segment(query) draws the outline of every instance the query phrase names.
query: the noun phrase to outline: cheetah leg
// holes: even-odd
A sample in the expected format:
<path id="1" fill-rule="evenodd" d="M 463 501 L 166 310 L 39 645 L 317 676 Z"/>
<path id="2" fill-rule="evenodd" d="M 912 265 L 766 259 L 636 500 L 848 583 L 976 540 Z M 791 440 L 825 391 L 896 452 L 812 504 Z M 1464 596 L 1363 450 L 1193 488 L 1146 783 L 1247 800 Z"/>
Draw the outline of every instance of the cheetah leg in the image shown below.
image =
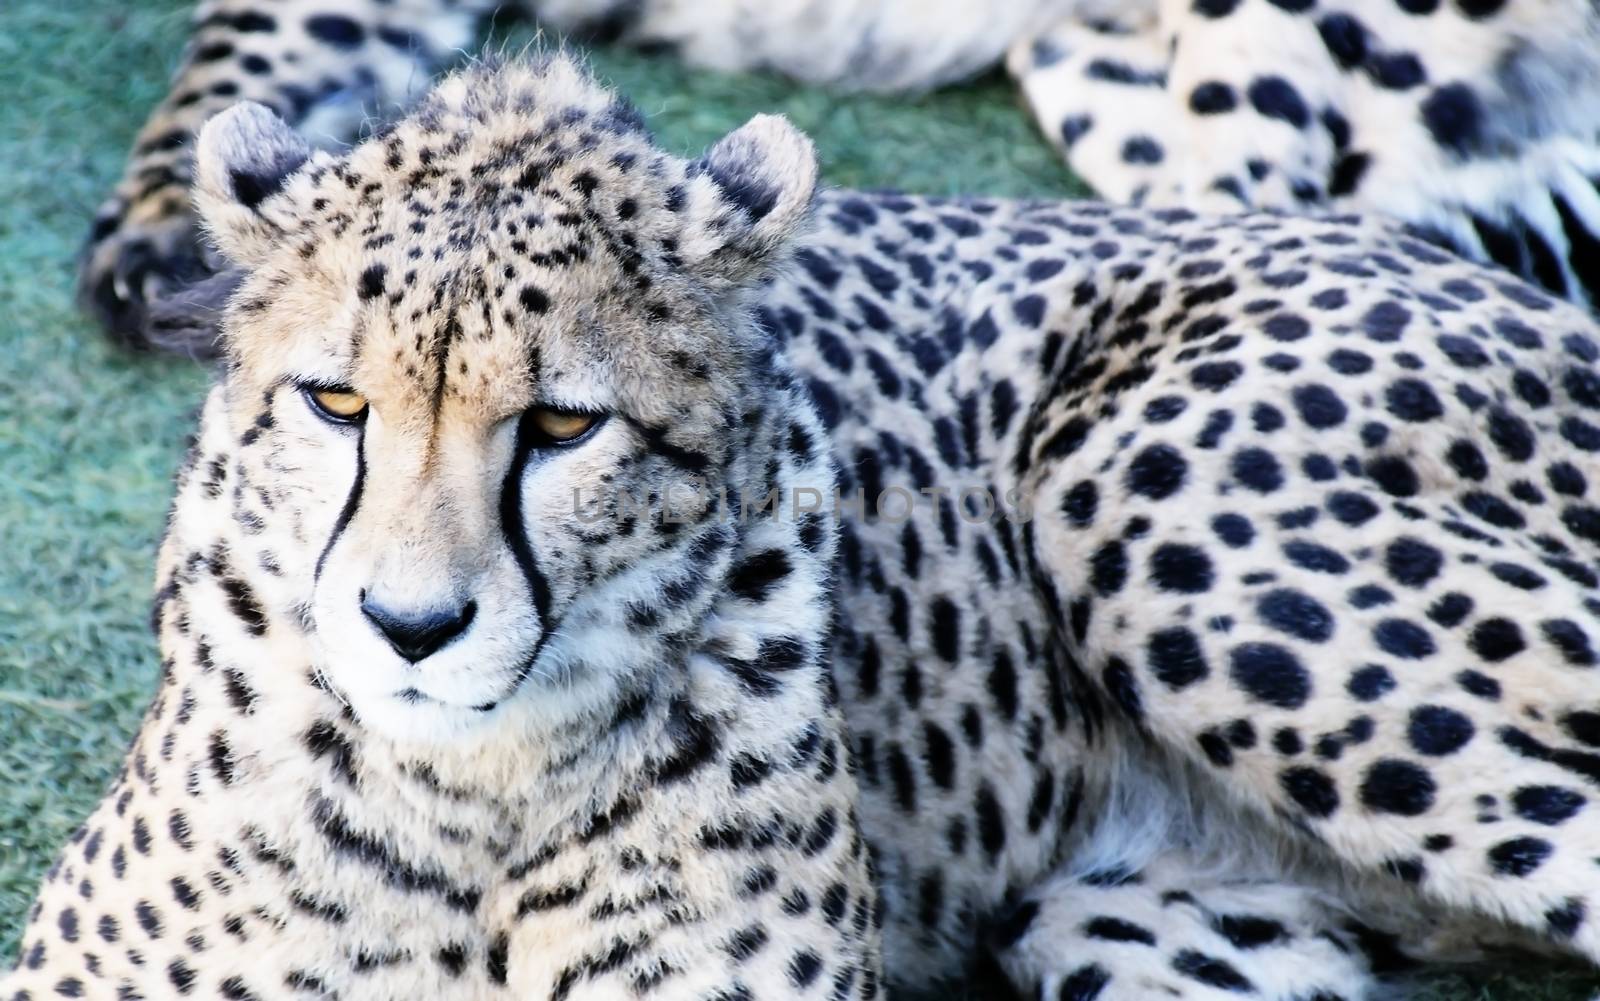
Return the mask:
<path id="1" fill-rule="evenodd" d="M 192 36 L 168 93 L 139 132 L 121 181 L 98 211 L 80 267 L 80 294 L 102 323 L 121 340 L 134 345 L 162 339 L 150 324 L 151 305 L 210 273 L 189 200 L 193 138 L 206 119 L 237 100 L 254 100 L 269 106 L 315 143 L 339 144 L 355 136 L 364 122 L 391 116 L 426 88 L 431 71 L 474 37 L 477 16 L 496 5 L 490 0 L 368 0 L 331 6 L 321 0 L 288 0 L 264 6 L 256 0 L 207 0 L 196 9 Z"/>
<path id="2" fill-rule="evenodd" d="M 1077 1001 L 1119 1001 L 1160 997 L 1197 1001 L 1248 996 L 1270 1001 L 1355 1001 L 1368 996 L 1377 979 L 1338 907 L 1316 891 L 1292 884 L 1227 881 L 1202 875 L 1175 858 L 1162 858 L 1136 876 L 1111 879 L 1057 875 L 1033 889 L 991 933 L 989 948 L 1005 978 L 1022 996 Z"/>
<path id="3" fill-rule="evenodd" d="M 1600 15 L 1578 3 L 1552 8 L 1517 2 L 1475 17 L 1446 4 L 1422 17 L 1401 5 L 1359 2 L 1300 4 L 1252 0 L 1167 1 L 1158 18 L 1119 26 L 1068 19 L 1013 47 L 1007 62 L 1046 134 L 1062 148 L 1075 171 L 1108 200 L 1223 212 L 1327 206 L 1387 214 L 1465 256 L 1496 264 L 1581 304 L 1600 305 L 1600 163 L 1600 49 L 1582 40 L 1600 34 Z"/>
<path id="4" fill-rule="evenodd" d="M 1142 204 L 1153 199 L 1172 202 L 1169 159 L 1174 153 L 1181 118 L 1162 87 L 1170 58 L 1152 16 L 1135 21 L 1099 22 L 1092 28 L 1074 20 L 1061 22 L 1028 42 L 1013 47 L 1007 62 L 1048 139 L 1063 153 L 1073 170 L 1103 197 L 1116 202 Z"/>

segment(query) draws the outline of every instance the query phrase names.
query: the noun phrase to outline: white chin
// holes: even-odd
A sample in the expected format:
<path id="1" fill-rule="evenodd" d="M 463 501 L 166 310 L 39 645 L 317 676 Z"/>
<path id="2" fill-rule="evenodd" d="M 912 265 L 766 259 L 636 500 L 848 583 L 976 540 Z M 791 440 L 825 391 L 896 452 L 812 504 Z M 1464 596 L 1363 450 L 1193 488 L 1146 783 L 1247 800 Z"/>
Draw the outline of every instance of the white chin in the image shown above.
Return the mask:
<path id="1" fill-rule="evenodd" d="M 410 701 L 391 695 L 369 694 L 350 697 L 350 705 L 360 725 L 378 735 L 398 743 L 433 745 L 455 743 L 475 731 L 482 729 L 493 714 L 468 707 L 457 706 L 429 699 Z"/>

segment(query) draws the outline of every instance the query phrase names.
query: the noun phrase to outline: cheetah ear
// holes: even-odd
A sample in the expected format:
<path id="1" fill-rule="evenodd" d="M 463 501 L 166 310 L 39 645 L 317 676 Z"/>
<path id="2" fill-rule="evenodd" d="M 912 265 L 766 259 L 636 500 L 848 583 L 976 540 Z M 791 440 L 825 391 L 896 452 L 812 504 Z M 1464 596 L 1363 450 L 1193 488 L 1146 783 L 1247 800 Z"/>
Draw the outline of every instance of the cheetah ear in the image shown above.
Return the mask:
<path id="1" fill-rule="evenodd" d="M 280 193 L 291 175 L 307 162 L 312 151 L 302 138 L 268 108 L 253 102 L 241 102 L 212 117 L 202 128 L 196 147 L 194 197 L 202 220 L 221 253 L 234 263 L 249 267 L 280 242 L 282 231 L 264 212 L 271 198 Z"/>
<path id="2" fill-rule="evenodd" d="M 743 284 L 769 269 L 807 222 L 817 179 L 817 160 L 812 142 L 786 119 L 775 115 L 758 115 L 719 141 L 690 166 L 693 174 L 686 213 L 689 224 L 680 241 L 680 256 L 700 277 L 714 283 Z"/>

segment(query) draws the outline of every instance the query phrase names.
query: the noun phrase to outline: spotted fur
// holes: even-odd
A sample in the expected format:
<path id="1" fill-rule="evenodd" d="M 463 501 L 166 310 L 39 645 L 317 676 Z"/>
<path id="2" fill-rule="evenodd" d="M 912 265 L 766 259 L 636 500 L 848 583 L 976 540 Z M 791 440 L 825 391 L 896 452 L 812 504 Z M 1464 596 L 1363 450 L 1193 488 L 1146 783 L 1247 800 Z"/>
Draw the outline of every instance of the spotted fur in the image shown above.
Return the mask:
<path id="1" fill-rule="evenodd" d="M 1587 0 L 1038 0 L 983 4 L 959 0 L 708 0 L 523 0 L 552 29 L 676 51 L 697 64 L 726 69 L 773 70 L 816 83 L 894 91 L 925 88 L 971 75 L 1005 60 L 1045 133 L 1101 197 L 1121 203 L 1215 211 L 1331 209 L 1382 213 L 1464 256 L 1495 263 L 1582 305 L 1600 302 L 1600 15 Z M 219 263 L 206 258 L 190 207 L 193 137 L 206 118 L 241 98 L 266 104 L 315 143 L 337 149 L 365 123 L 393 119 L 439 69 L 474 39 L 478 20 L 500 6 L 498 0 L 369 0 L 331 5 L 325 0 L 203 0 L 174 86 L 140 133 L 122 181 L 97 216 L 80 272 L 83 298 L 123 341 L 203 354 L 214 347 L 204 336 L 226 288 L 204 282 Z"/>
<path id="2" fill-rule="evenodd" d="M 198 144 L 198 202 L 233 289 L 220 325 L 224 357 L 158 564 L 162 683 L 119 779 L 50 872 L 1 997 L 861 998 L 971 975 L 1034 997 L 1359 998 L 1394 964 L 1511 944 L 1600 959 L 1600 811 L 1600 652 L 1600 329 L 1587 312 L 1374 221 L 820 192 L 809 144 L 781 119 L 758 118 L 689 163 L 659 151 L 626 105 L 558 57 L 453 76 L 410 117 L 344 156 L 313 152 L 263 107 L 236 107 L 208 125 Z M 468 617 L 429 655 L 409 656 L 364 607 Z M 593 432 L 567 446 L 539 439 L 529 416 L 540 405 L 597 414 Z M 364 425 L 329 424 L 305 395 L 336 384 L 371 401 Z M 575 509 L 575 497 L 678 496 L 669 513 L 613 503 Z"/>

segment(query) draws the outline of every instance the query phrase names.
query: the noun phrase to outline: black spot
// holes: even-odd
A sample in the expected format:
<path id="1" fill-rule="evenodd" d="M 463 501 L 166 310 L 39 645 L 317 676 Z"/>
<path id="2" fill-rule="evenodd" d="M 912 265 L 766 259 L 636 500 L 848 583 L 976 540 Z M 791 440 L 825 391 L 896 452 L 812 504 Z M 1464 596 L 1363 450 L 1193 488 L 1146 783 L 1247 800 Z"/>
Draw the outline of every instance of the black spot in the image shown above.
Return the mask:
<path id="1" fill-rule="evenodd" d="M 1231 470 L 1234 478 L 1247 488 L 1262 494 L 1271 493 L 1282 487 L 1284 480 L 1283 470 L 1277 459 L 1269 451 L 1259 448 L 1245 448 L 1234 454 L 1231 461 Z"/>
<path id="2" fill-rule="evenodd" d="M 1525 567 L 1504 561 L 1498 561 L 1489 566 L 1490 572 L 1500 581 L 1518 589 L 1528 591 L 1537 590 L 1546 586 L 1547 581 L 1544 577 Z"/>
<path id="3" fill-rule="evenodd" d="M 1387 410 L 1398 419 L 1410 422 L 1426 422 L 1437 418 L 1443 414 L 1443 406 L 1430 387 L 1422 379 L 1404 378 L 1391 383 L 1385 393 Z"/>
<path id="4" fill-rule="evenodd" d="M 729 573 L 728 586 L 735 595 L 748 601 L 763 601 L 787 579 L 793 568 L 786 552 L 780 549 L 766 549 L 745 557 Z"/>
<path id="5" fill-rule="evenodd" d="M 1239 993 L 1254 993 L 1255 988 L 1251 981 L 1225 960 L 1190 949 L 1181 949 L 1172 958 L 1172 968 L 1182 975 L 1217 989 Z"/>
<path id="6" fill-rule="evenodd" d="M 1496 527 L 1515 529 L 1521 528 L 1526 521 L 1519 512 L 1497 496 L 1480 491 L 1464 494 L 1461 498 L 1462 507 L 1470 514 Z"/>
<path id="7" fill-rule="evenodd" d="M 1252 106 L 1261 116 L 1283 121 L 1298 129 L 1306 127 L 1310 120 L 1310 112 L 1303 98 L 1289 81 L 1280 76 L 1265 76 L 1256 78 L 1249 86 L 1247 93 Z"/>
<path id="8" fill-rule="evenodd" d="M 1393 656 L 1409 660 L 1422 659 L 1436 652 L 1436 645 L 1427 630 L 1405 619 L 1391 618 L 1380 621 L 1373 629 L 1373 638 L 1380 649 Z"/>
<path id="9" fill-rule="evenodd" d="M 1188 403 L 1184 397 L 1168 395 L 1155 398 L 1146 404 L 1143 414 L 1145 420 L 1154 424 L 1167 423 L 1177 418 L 1187 409 Z"/>
<path id="10" fill-rule="evenodd" d="M 1567 899 L 1559 906 L 1545 912 L 1546 926 L 1551 935 L 1560 939 L 1571 938 L 1585 919 L 1586 909 L 1584 902 L 1578 898 L 1572 897 Z"/>
<path id="11" fill-rule="evenodd" d="M 1309 697 L 1311 689 L 1311 676 L 1292 651 L 1273 643 L 1243 643 L 1232 651 L 1230 657 L 1230 676 L 1236 684 L 1255 699 L 1280 708 L 1295 709 L 1303 705 Z"/>
<path id="12" fill-rule="evenodd" d="M 1056 1001 L 1095 1001 L 1110 982 L 1112 974 L 1097 964 L 1087 964 L 1076 969 L 1062 980 L 1056 995 Z M 1197 0 L 1197 3 L 1226 3 L 1230 6 L 1238 0 Z"/>
<path id="13" fill-rule="evenodd" d="M 1349 561 L 1342 555 L 1336 551 L 1320 544 L 1299 540 L 1286 543 L 1283 548 L 1284 554 L 1293 565 L 1309 571 L 1333 574 L 1342 574 L 1348 571 L 1350 567 Z"/>
<path id="14" fill-rule="evenodd" d="M 334 47 L 347 50 L 356 48 L 364 42 L 365 32 L 361 25 L 350 18 L 338 15 L 325 14 L 310 16 L 305 23 L 306 31 L 314 38 Z"/>
<path id="15" fill-rule="evenodd" d="M 1372 460 L 1366 464 L 1366 472 L 1381 489 L 1394 496 L 1403 497 L 1413 497 L 1420 491 L 1420 480 L 1412 466 L 1404 459 L 1397 456 L 1382 456 Z"/>
<path id="16" fill-rule="evenodd" d="M 1329 817 L 1338 809 L 1339 797 L 1335 783 L 1323 772 L 1315 768 L 1304 766 L 1297 766 L 1286 770 L 1279 775 L 1280 785 L 1286 794 L 1307 813 L 1316 817 Z"/>
<path id="17" fill-rule="evenodd" d="M 1580 497 L 1587 492 L 1587 479 L 1578 468 L 1569 462 L 1562 461 L 1550 464 L 1546 472 L 1546 478 L 1552 490 L 1565 496 Z"/>
<path id="18" fill-rule="evenodd" d="M 1003 812 L 992 790 L 986 784 L 979 788 L 975 802 L 975 810 L 977 818 L 980 842 L 986 854 L 992 859 L 997 857 L 1004 846 L 1006 839 L 1006 830 Z"/>
<path id="19" fill-rule="evenodd" d="M 1474 369 L 1488 365 L 1490 361 L 1488 354 L 1474 341 L 1466 337 L 1446 334 L 1437 338 L 1436 343 L 1453 364 L 1463 368 Z M 1524 382 L 1524 376 L 1531 377 L 1531 373 L 1520 370 L 1513 380 L 1514 386 Z"/>
<path id="20" fill-rule="evenodd" d="M 1285 727 L 1275 731 L 1273 738 L 1273 746 L 1280 754 L 1290 757 L 1297 755 L 1304 749 L 1303 741 L 1297 732 L 1293 728 Z"/>
<path id="21" fill-rule="evenodd" d="M 1083 480 L 1076 484 L 1063 495 L 1061 506 L 1062 512 L 1075 527 L 1086 527 L 1092 523 L 1098 509 L 1099 497 L 1098 488 L 1094 480 Z"/>
<path id="22" fill-rule="evenodd" d="M 1127 943 L 1134 943 L 1152 946 L 1156 944 L 1155 935 L 1144 927 L 1118 918 L 1101 916 L 1092 918 L 1083 925 L 1083 933 L 1086 937 L 1108 941 Z"/>
<path id="23" fill-rule="evenodd" d="M 1221 514 L 1212 519 L 1211 526 L 1220 541 L 1231 548 L 1242 548 L 1249 545 L 1254 539 L 1255 531 L 1248 519 L 1239 514 Z"/>
<path id="24" fill-rule="evenodd" d="M 193 989 L 197 975 L 196 971 L 180 958 L 175 958 L 167 966 L 168 979 L 180 995 L 188 995 Z"/>
<path id="25" fill-rule="evenodd" d="M 1492 701 L 1496 701 L 1500 699 L 1502 692 L 1499 682 L 1479 672 L 1468 669 L 1461 671 L 1456 675 L 1455 680 L 1462 690 L 1476 697 Z"/>
<path id="26" fill-rule="evenodd" d="M 1166 81 L 1166 74 L 1161 70 L 1143 71 L 1121 61 L 1103 58 L 1095 58 L 1087 65 L 1084 71 L 1085 78 L 1128 86 L 1163 86 Z"/>
<path id="27" fill-rule="evenodd" d="M 1488 858 L 1492 868 L 1499 874 L 1523 878 L 1535 870 L 1553 853 L 1554 847 L 1543 839 L 1532 837 L 1518 837 L 1497 844 L 1488 851 Z"/>
<path id="28" fill-rule="evenodd" d="M 386 267 L 381 264 L 373 264 L 364 269 L 360 276 L 358 286 L 358 297 L 363 300 L 369 300 L 383 295 L 385 291 Z"/>
<path id="29" fill-rule="evenodd" d="M 57 924 L 62 938 L 69 943 L 77 943 L 80 933 L 79 920 L 76 911 L 70 906 L 62 909 L 58 916 Z"/>
<path id="30" fill-rule="evenodd" d="M 507 981 L 509 950 L 509 937 L 504 931 L 495 936 L 491 943 L 486 956 L 486 969 L 490 982 L 497 985 L 505 985 Z"/>
<path id="31" fill-rule="evenodd" d="M 1063 118 L 1059 131 L 1064 146 L 1069 149 L 1089 131 L 1093 123 L 1092 117 L 1086 115 L 1074 115 Z"/>
<path id="32" fill-rule="evenodd" d="M 1404 306 L 1392 300 L 1385 300 L 1375 305 L 1362 316 L 1361 323 L 1363 330 L 1371 340 L 1382 343 L 1391 343 L 1399 340 L 1410 320 L 1412 315 Z"/>
<path id="33" fill-rule="evenodd" d="M 930 611 L 932 620 L 931 629 L 935 650 L 941 658 L 952 663 L 956 661 L 960 652 L 960 614 L 954 603 L 944 596 L 938 596 L 931 604 Z"/>
<path id="34" fill-rule="evenodd" d="M 1600 509 L 1585 505 L 1571 505 L 1562 512 L 1562 523 L 1576 535 L 1590 542 L 1600 543 Z"/>
<path id="35" fill-rule="evenodd" d="M 1123 545 L 1116 540 L 1100 546 L 1090 558 L 1090 584 L 1102 597 L 1112 595 L 1120 591 L 1126 581 L 1127 573 L 1127 557 Z"/>
<path id="36" fill-rule="evenodd" d="M 1327 359 L 1327 363 L 1332 370 L 1341 375 L 1357 375 L 1364 374 L 1372 369 L 1373 365 L 1372 358 L 1366 353 L 1346 348 L 1340 348 L 1330 353 Z"/>
<path id="37" fill-rule="evenodd" d="M 1209 668 L 1205 661 L 1197 635 L 1187 628 L 1179 626 L 1156 631 L 1150 635 L 1147 647 L 1148 666 L 1158 679 L 1173 690 L 1180 690 L 1208 676 Z"/>
<path id="38" fill-rule="evenodd" d="M 1123 161 L 1130 164 L 1153 165 L 1161 163 L 1164 159 L 1164 148 L 1155 140 L 1147 136 L 1136 136 L 1129 137 L 1124 143 L 1121 154 Z"/>
<path id="39" fill-rule="evenodd" d="M 1594 666 L 1597 662 L 1597 656 L 1585 631 L 1576 623 L 1568 619 L 1550 619 L 1540 623 L 1540 630 L 1545 639 L 1558 649 L 1567 663 L 1574 666 L 1585 667 Z"/>
<path id="40" fill-rule="evenodd" d="M 1203 752 L 1212 763 L 1219 767 L 1228 767 L 1232 765 L 1234 758 L 1233 750 L 1222 735 L 1213 730 L 1207 730 L 1198 736 L 1197 741 Z"/>
<path id="41" fill-rule="evenodd" d="M 1232 87 L 1219 81 L 1208 81 L 1197 86 L 1191 93 L 1189 106 L 1196 114 L 1205 115 L 1224 113 L 1234 110 L 1237 106 L 1237 97 Z"/>
<path id="42" fill-rule="evenodd" d="M 1413 884 L 1420 883 L 1424 877 L 1426 870 L 1423 862 L 1420 858 L 1412 857 L 1410 858 L 1398 858 L 1386 860 L 1383 864 L 1384 869 L 1391 875 L 1403 882 Z"/>
<path id="43" fill-rule="evenodd" d="M 1513 793 L 1511 800 L 1513 807 L 1518 815 L 1532 822 L 1548 826 L 1559 825 L 1574 816 L 1586 803 L 1585 797 L 1574 791 L 1556 786 L 1522 786 Z"/>
<path id="44" fill-rule="evenodd" d="M 1243 372 L 1242 366 L 1236 362 L 1207 362 L 1194 367 L 1190 376 L 1191 382 L 1196 389 L 1219 392 L 1233 383 Z"/>
<path id="45" fill-rule="evenodd" d="M 1335 198 L 1343 197 L 1352 193 L 1362 184 L 1362 177 L 1366 177 L 1366 169 L 1373 165 L 1373 158 L 1367 154 L 1339 154 L 1339 158 L 1333 162 L 1333 171 L 1328 178 L 1328 196 Z"/>
<path id="46" fill-rule="evenodd" d="M 1533 431 L 1525 421 L 1498 406 L 1489 412 L 1488 430 L 1490 438 L 1506 458 L 1519 462 L 1528 460 L 1534 454 L 1536 442 Z"/>
<path id="47" fill-rule="evenodd" d="M 1296 387 L 1291 394 L 1291 399 L 1302 421 L 1311 428 L 1320 430 L 1337 426 L 1346 419 L 1348 407 L 1330 388 L 1320 384 L 1309 384 Z"/>
<path id="48" fill-rule="evenodd" d="M 1157 500 L 1164 499 L 1179 491 L 1183 486 L 1188 466 L 1180 451 L 1168 445 L 1161 444 L 1144 448 L 1130 462 L 1127 475 L 1127 487 L 1133 493 Z"/>
<path id="49" fill-rule="evenodd" d="M 1361 525 L 1377 516 L 1379 509 L 1375 503 L 1363 495 L 1342 491 L 1332 494 L 1326 506 L 1330 513 L 1343 524 L 1354 527 Z"/>
<path id="50" fill-rule="evenodd" d="M 1484 112 L 1480 98 L 1467 84 L 1457 82 L 1437 88 L 1423 101 L 1420 110 L 1423 122 L 1436 143 L 1455 154 L 1464 155 L 1482 143 Z"/>
<path id="51" fill-rule="evenodd" d="M 519 294 L 519 300 L 524 309 L 530 314 L 539 315 L 544 314 L 548 310 L 550 303 L 548 296 L 543 290 L 531 285 L 523 286 Z"/>
<path id="52" fill-rule="evenodd" d="M 1591 747 L 1600 747 L 1600 713 L 1585 711 L 1574 711 L 1563 716 L 1561 721 L 1563 728 L 1573 739 Z"/>
<path id="53" fill-rule="evenodd" d="M 1211 560 L 1200 547 L 1171 543 L 1158 546 L 1150 558 L 1150 568 L 1152 579 L 1158 588 L 1165 591 L 1187 594 L 1203 593 L 1210 589 L 1214 580 L 1214 571 Z"/>
<path id="54" fill-rule="evenodd" d="M 1470 441 L 1462 439 L 1454 442 L 1446 452 L 1446 460 L 1456 473 L 1466 479 L 1480 481 L 1488 476 L 1488 463 L 1480 449 Z"/>
<path id="55" fill-rule="evenodd" d="M 1492 617 L 1479 622 L 1473 629 L 1467 642 L 1472 651 L 1487 662 L 1496 663 L 1506 660 L 1526 649 L 1526 642 L 1521 629 L 1515 621 L 1502 617 Z"/>
<path id="56" fill-rule="evenodd" d="M 1212 922 L 1213 929 L 1229 941 L 1236 949 L 1249 950 L 1285 941 L 1291 937 L 1287 928 L 1278 921 L 1260 916 L 1227 914 L 1219 917 Z"/>
<path id="57" fill-rule="evenodd" d="M 1381 87 L 1394 90 L 1406 90 L 1422 84 L 1426 79 L 1426 72 L 1422 64 L 1412 52 L 1376 53 L 1368 61 L 1367 70 L 1375 82 Z"/>
<path id="58" fill-rule="evenodd" d="M 162 937 L 164 926 L 159 913 L 149 901 L 141 900 L 135 906 L 135 917 L 142 930 L 152 939 Z"/>
<path id="59" fill-rule="evenodd" d="M 1474 727 L 1470 719 L 1463 713 L 1443 706 L 1425 705 L 1412 710 L 1407 731 L 1408 739 L 1413 748 L 1422 754 L 1433 756 L 1443 756 L 1455 753 L 1468 743 L 1474 735 Z"/>
<path id="60" fill-rule="evenodd" d="M 1434 781 L 1427 771 L 1413 763 L 1397 759 L 1385 758 L 1378 761 L 1369 768 L 1360 787 L 1360 798 L 1363 804 L 1375 812 L 1417 817 L 1433 805 L 1436 789 Z"/>
<path id="61" fill-rule="evenodd" d="M 1448 628 L 1453 628 L 1461 623 L 1472 611 L 1475 606 L 1471 598 L 1458 592 L 1450 592 L 1440 597 L 1428 610 L 1427 616 L 1438 625 Z"/>
<path id="62" fill-rule="evenodd" d="M 1288 634 L 1311 642 L 1323 642 L 1331 637 L 1334 626 L 1333 615 L 1322 603 L 1302 592 L 1281 587 L 1267 593 L 1258 602 L 1257 611 L 1264 623 Z"/>
<path id="63" fill-rule="evenodd" d="M 1334 13 L 1323 17 L 1317 21 L 1318 32 L 1325 46 L 1341 68 L 1348 70 L 1363 64 L 1367 58 L 1368 45 L 1366 28 L 1356 19 L 1346 14 Z"/>
<path id="64" fill-rule="evenodd" d="M 1435 578 L 1443 568 L 1444 556 L 1439 550 L 1417 538 L 1405 537 L 1390 544 L 1385 551 L 1384 558 L 1385 569 L 1395 582 L 1407 587 L 1420 588 Z"/>

